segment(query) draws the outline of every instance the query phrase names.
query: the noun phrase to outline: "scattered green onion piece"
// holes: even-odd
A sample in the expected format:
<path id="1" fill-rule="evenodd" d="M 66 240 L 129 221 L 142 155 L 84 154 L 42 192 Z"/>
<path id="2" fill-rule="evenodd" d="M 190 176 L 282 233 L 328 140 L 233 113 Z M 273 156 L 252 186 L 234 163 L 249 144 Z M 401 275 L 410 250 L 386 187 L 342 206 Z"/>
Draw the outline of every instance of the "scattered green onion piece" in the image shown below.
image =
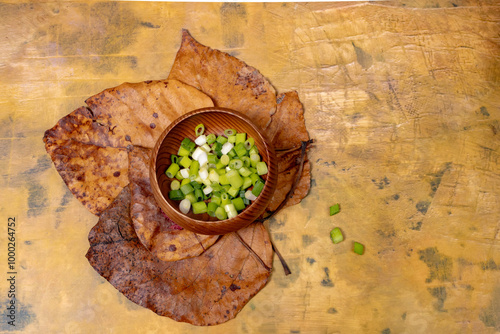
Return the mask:
<path id="1" fill-rule="evenodd" d="M 207 205 L 207 212 L 211 217 L 215 217 L 215 212 L 218 207 L 218 205 L 212 201 Z"/>
<path id="2" fill-rule="evenodd" d="M 211 169 L 209 173 L 209 177 L 208 177 L 211 182 L 219 183 L 220 176 L 219 175 L 215 169 Z"/>
<path id="3" fill-rule="evenodd" d="M 253 138 L 248 138 L 244 143 L 245 148 L 248 150 L 249 150 L 253 147 L 255 142 Z"/>
<path id="4" fill-rule="evenodd" d="M 252 186 L 252 179 L 249 177 L 244 177 L 243 179 L 243 183 L 241 189 L 246 189 L 251 186 Z"/>
<path id="5" fill-rule="evenodd" d="M 215 166 L 215 167 L 217 170 L 220 169 L 224 169 L 225 167 L 225 165 L 220 162 L 220 159 L 219 161 Z"/>
<path id="6" fill-rule="evenodd" d="M 250 154 L 250 162 L 252 167 L 256 167 L 256 165 L 261 159 L 259 154 Z"/>
<path id="7" fill-rule="evenodd" d="M 210 134 L 206 137 L 206 140 L 207 144 L 211 145 L 212 144 L 216 141 L 216 135 L 212 133 Z"/>
<path id="8" fill-rule="evenodd" d="M 234 135 L 232 135 L 228 137 L 228 142 L 234 144 L 236 141 L 236 136 Z"/>
<path id="9" fill-rule="evenodd" d="M 231 199 L 230 201 L 229 196 L 227 193 L 223 193 L 222 195 L 221 193 L 221 206 L 227 205 L 227 204 L 231 203 Z"/>
<path id="10" fill-rule="evenodd" d="M 205 128 L 204 124 L 198 124 L 195 128 L 195 136 L 199 136 L 204 134 Z"/>
<path id="11" fill-rule="evenodd" d="M 231 170 L 230 171 L 226 173 L 228 179 L 231 186 L 231 187 L 239 189 L 242 185 L 243 184 L 243 180 L 237 170 Z"/>
<path id="12" fill-rule="evenodd" d="M 197 201 L 202 201 L 204 197 L 203 193 L 201 189 L 195 189 L 194 192 L 195 197 Z"/>
<path id="13" fill-rule="evenodd" d="M 185 178 L 184 180 L 183 178 L 180 184 L 180 186 L 185 186 L 183 185 L 188 184 L 190 183 L 190 179 L 189 178 Z"/>
<path id="14" fill-rule="evenodd" d="M 330 206 L 330 216 L 334 215 L 340 212 L 340 205 L 341 204 L 337 203 L 332 206 Z"/>
<path id="15" fill-rule="evenodd" d="M 169 191 L 169 198 L 172 200 L 179 201 L 184 199 L 184 195 L 180 189 L 176 190 L 173 190 Z"/>
<path id="16" fill-rule="evenodd" d="M 180 202 L 179 207 L 180 211 L 184 214 L 187 214 L 189 211 L 191 207 L 191 203 L 189 199 L 185 198 Z"/>
<path id="17" fill-rule="evenodd" d="M 225 212 L 226 210 L 227 216 L 230 219 L 237 216 L 237 211 L 233 203 L 229 203 L 231 204 L 226 204 L 224 207 Z"/>
<path id="18" fill-rule="evenodd" d="M 244 168 L 245 167 L 249 167 L 251 166 L 250 162 L 250 158 L 248 156 L 244 156 L 240 158 L 242 160 Z"/>
<path id="19" fill-rule="evenodd" d="M 195 181 L 191 181 L 190 183 L 193 188 L 196 189 L 201 189 L 201 185 L 200 183 Z"/>
<path id="20" fill-rule="evenodd" d="M 235 169 L 237 170 L 243 167 L 243 163 L 242 160 L 238 159 L 233 159 L 229 162 L 229 166 L 231 169 Z"/>
<path id="21" fill-rule="evenodd" d="M 225 154 L 221 156 L 220 161 L 223 165 L 228 165 L 230 161 L 230 159 L 228 155 Z"/>
<path id="22" fill-rule="evenodd" d="M 221 201 L 221 197 L 214 194 L 215 195 L 212 195 L 211 199 L 211 203 L 214 203 L 219 206 L 220 204 L 221 206 L 222 199 Z"/>
<path id="23" fill-rule="evenodd" d="M 170 185 L 171 190 L 178 190 L 180 188 L 180 184 L 179 180 L 176 180 L 176 179 L 172 181 Z"/>
<path id="24" fill-rule="evenodd" d="M 212 182 L 211 186 L 215 193 L 216 192 L 220 192 L 222 188 L 222 186 L 217 182 Z"/>
<path id="25" fill-rule="evenodd" d="M 184 179 L 187 178 L 189 178 L 189 170 L 188 168 L 184 168 L 179 171 L 181 175 Z"/>
<path id="26" fill-rule="evenodd" d="M 234 149 L 237 156 L 242 157 L 247 155 L 248 153 L 248 152 L 245 147 L 243 143 L 239 143 L 235 145 Z"/>
<path id="27" fill-rule="evenodd" d="M 364 245 L 361 245 L 363 244 L 357 242 L 353 242 L 353 251 L 358 254 L 361 255 L 365 254 L 364 253 Z"/>
<path id="28" fill-rule="evenodd" d="M 251 203 L 251 201 L 249 199 L 245 198 L 243 198 L 243 201 L 246 206 L 250 205 Z"/>
<path id="29" fill-rule="evenodd" d="M 184 195 L 186 195 L 194 191 L 194 189 L 191 185 L 191 184 L 187 183 L 189 184 L 186 184 L 180 187 L 180 189 Z"/>
<path id="30" fill-rule="evenodd" d="M 257 196 L 261 193 L 263 189 L 265 184 L 260 180 L 256 182 L 252 190 L 252 195 L 253 193 L 256 197 Z"/>
<path id="31" fill-rule="evenodd" d="M 340 229 L 341 228 L 335 227 L 337 228 L 332 229 L 330 233 L 330 236 L 333 242 L 334 243 L 336 244 L 344 240 L 343 234 L 342 233 Z"/>
<path id="32" fill-rule="evenodd" d="M 208 146 L 206 138 L 208 138 L 204 135 L 199 135 L 195 140 L 195 144 L 199 146 L 205 146 L 205 144 L 208 148 L 208 152 L 210 149 L 210 147 Z M 207 150 L 206 147 L 205 150 Z"/>
<path id="33" fill-rule="evenodd" d="M 220 220 L 225 220 L 227 218 L 227 214 L 223 207 L 219 206 L 216 210 L 215 213 L 216 217 Z"/>
<path id="34" fill-rule="evenodd" d="M 175 178 L 174 177 L 180 169 L 180 166 L 178 164 L 174 163 L 172 163 L 168 168 L 166 171 L 166 173 L 167 177 L 171 178 Z"/>
<path id="35" fill-rule="evenodd" d="M 177 155 L 180 156 L 189 156 L 190 152 L 189 150 L 181 146 L 178 151 Z"/>
<path id="36" fill-rule="evenodd" d="M 227 173 L 224 174 L 220 175 L 219 176 L 219 183 L 222 185 L 229 185 L 230 183 L 230 182 L 227 176 Z"/>
<path id="37" fill-rule="evenodd" d="M 221 144 L 221 145 L 225 144 L 228 140 L 227 138 L 221 135 L 217 137 L 217 142 Z"/>
<path id="38" fill-rule="evenodd" d="M 171 162 L 173 163 L 177 163 L 177 164 L 179 163 L 179 159 L 176 155 L 172 154 L 170 158 Z"/>
<path id="39" fill-rule="evenodd" d="M 227 153 L 230 158 L 234 158 L 236 155 L 236 151 L 235 153 L 234 149 L 232 149 Z"/>
<path id="40" fill-rule="evenodd" d="M 246 133 L 237 133 L 236 136 L 236 144 L 240 143 L 244 143 L 246 140 Z"/>
<path id="41" fill-rule="evenodd" d="M 260 175 L 264 175 L 268 173 L 268 171 L 267 164 L 263 161 L 261 161 L 256 163 L 257 174 Z"/>
<path id="42" fill-rule="evenodd" d="M 245 208 L 245 204 L 244 203 L 243 198 L 239 197 L 232 199 L 232 203 L 237 211 L 240 211 L 244 209 Z"/>
<path id="43" fill-rule="evenodd" d="M 181 160 L 179 162 L 180 165 L 186 168 L 189 168 L 192 162 L 192 160 L 187 156 L 183 156 Z"/>
<path id="44" fill-rule="evenodd" d="M 239 193 L 239 197 L 240 197 L 244 198 L 245 196 L 245 191 L 244 190 L 240 190 Z"/>
<path id="45" fill-rule="evenodd" d="M 195 214 L 199 214 L 206 213 L 207 211 L 207 207 L 206 203 L 202 201 L 199 201 L 192 204 L 193 213 Z"/>
<path id="46" fill-rule="evenodd" d="M 256 147 L 255 145 L 251 147 L 249 151 L 250 156 L 252 154 L 259 154 L 259 152 L 257 146 Z"/>
<path id="47" fill-rule="evenodd" d="M 238 169 L 239 173 L 244 177 L 247 177 L 251 175 L 252 173 L 249 169 L 245 167 L 240 167 L 242 168 Z"/>
<path id="48" fill-rule="evenodd" d="M 178 171 L 175 176 L 176 179 L 180 181 L 181 181 L 185 178 L 181 175 L 180 171 Z"/>
<path id="49" fill-rule="evenodd" d="M 224 168 L 220 168 L 222 169 L 218 169 L 216 170 L 219 175 L 219 176 L 224 174 L 226 173 L 226 169 Z"/>
<path id="50" fill-rule="evenodd" d="M 234 129 L 227 129 L 224 131 L 224 135 L 227 137 L 231 136 L 236 134 L 238 132 Z"/>
<path id="51" fill-rule="evenodd" d="M 213 154 L 208 154 L 207 159 L 208 157 L 208 163 L 215 164 L 219 163 L 218 162 L 218 160 L 217 155 Z"/>
<path id="52" fill-rule="evenodd" d="M 188 199 L 189 200 L 191 204 L 197 202 L 196 198 L 194 194 L 195 193 L 190 193 L 186 195 L 185 198 L 186 199 Z"/>
<path id="53" fill-rule="evenodd" d="M 258 175 L 255 173 L 251 174 L 250 176 L 252 183 L 252 185 L 255 185 L 257 181 L 262 181 L 262 178 Z"/>
<path id="54" fill-rule="evenodd" d="M 220 158 L 222 156 L 222 152 L 221 152 L 223 145 L 222 143 L 216 142 L 212 147 L 212 151 Z M 225 138 L 224 136 L 223 138 Z"/>
<path id="55" fill-rule="evenodd" d="M 257 199 L 258 198 L 254 195 L 253 194 L 251 190 L 247 190 L 245 193 L 245 198 L 251 201 L 253 201 Z"/>
<path id="56" fill-rule="evenodd" d="M 195 143 L 188 138 L 187 137 L 183 139 L 181 143 L 181 147 L 182 147 L 191 152 L 192 151 L 195 149 L 196 145 Z"/>
<path id="57" fill-rule="evenodd" d="M 239 193 L 239 188 L 237 188 L 231 187 L 228 191 L 227 193 L 234 198 L 235 197 L 237 197 Z"/>

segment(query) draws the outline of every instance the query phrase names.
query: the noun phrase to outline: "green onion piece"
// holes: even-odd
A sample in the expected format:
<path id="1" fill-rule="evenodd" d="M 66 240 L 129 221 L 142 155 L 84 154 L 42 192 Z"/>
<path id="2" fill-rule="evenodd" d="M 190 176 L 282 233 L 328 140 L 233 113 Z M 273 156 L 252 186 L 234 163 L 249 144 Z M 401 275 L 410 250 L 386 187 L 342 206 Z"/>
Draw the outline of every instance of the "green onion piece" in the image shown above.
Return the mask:
<path id="1" fill-rule="evenodd" d="M 215 164 L 217 164 L 218 160 L 217 155 L 213 154 L 209 154 L 207 155 L 208 161 L 208 163 Z"/>
<path id="2" fill-rule="evenodd" d="M 184 179 L 184 178 L 181 173 L 180 170 L 176 173 L 175 178 L 180 181 Z"/>
<path id="3" fill-rule="evenodd" d="M 204 124 L 198 124 L 195 128 L 195 136 L 199 136 L 204 134 L 205 128 Z"/>
<path id="4" fill-rule="evenodd" d="M 262 178 L 258 175 L 255 173 L 251 174 L 250 176 L 252 183 L 252 185 L 255 185 L 257 181 L 262 181 Z"/>
<path id="5" fill-rule="evenodd" d="M 229 219 L 237 216 L 237 211 L 233 203 L 229 203 L 231 204 L 226 204 L 224 207 L 224 209 L 226 212 Z"/>
<path id="6" fill-rule="evenodd" d="M 177 156 L 189 156 L 190 152 L 188 149 L 181 146 L 181 148 L 180 146 L 177 154 L 179 155 Z"/>
<path id="7" fill-rule="evenodd" d="M 181 143 L 181 147 L 182 147 L 191 152 L 192 151 L 196 148 L 196 144 L 188 138 L 186 136 Z"/>
<path id="8" fill-rule="evenodd" d="M 196 202 L 197 202 L 196 197 L 195 198 L 194 193 L 190 193 L 186 195 L 185 198 L 189 200 L 191 203 L 192 204 Z"/>
<path id="9" fill-rule="evenodd" d="M 228 165 L 230 161 L 230 159 L 228 155 L 222 155 L 220 159 L 220 162 L 224 165 Z"/>
<path id="10" fill-rule="evenodd" d="M 256 167 L 256 165 L 261 159 L 259 154 L 250 154 L 250 162 L 252 167 Z"/>
<path id="11" fill-rule="evenodd" d="M 216 142 L 212 147 L 212 151 L 220 158 L 222 155 L 222 150 L 223 144 Z M 224 138 L 226 137 L 221 137 Z"/>
<path id="12" fill-rule="evenodd" d="M 215 195 L 212 195 L 211 199 L 211 203 L 214 203 L 219 206 L 219 204 L 220 206 L 222 201 L 220 196 L 213 194 Z"/>
<path id="13" fill-rule="evenodd" d="M 340 205 L 341 204 L 337 203 L 332 206 L 330 206 L 330 216 L 334 215 L 340 212 Z"/>
<path id="14" fill-rule="evenodd" d="M 227 142 L 228 140 L 227 138 L 221 135 L 219 136 L 218 136 L 216 141 L 220 144 L 222 145 L 223 144 Z"/>
<path id="15" fill-rule="evenodd" d="M 236 139 L 235 143 L 237 144 L 240 143 L 244 143 L 246 140 L 246 133 L 237 133 L 236 135 Z"/>
<path id="16" fill-rule="evenodd" d="M 268 171 L 267 164 L 263 161 L 256 163 L 257 174 L 260 175 L 264 175 L 268 173 Z"/>
<path id="17" fill-rule="evenodd" d="M 241 189 L 246 189 L 252 185 L 252 179 L 249 177 L 244 177 L 243 179 L 243 183 Z"/>
<path id="18" fill-rule="evenodd" d="M 225 220 L 227 218 L 227 214 L 224 209 L 224 208 L 220 206 L 216 209 L 215 213 L 216 217 L 220 220 Z"/>
<path id="19" fill-rule="evenodd" d="M 179 159 L 176 155 L 172 154 L 170 158 L 171 162 L 173 163 L 177 163 L 177 164 L 179 163 Z"/>
<path id="20" fill-rule="evenodd" d="M 220 191 L 227 192 L 231 187 L 231 185 L 229 184 L 225 185 L 222 186 L 223 189 Z"/>
<path id="21" fill-rule="evenodd" d="M 222 186 L 217 182 L 212 182 L 211 186 L 214 192 L 220 192 L 222 188 Z"/>
<path id="22" fill-rule="evenodd" d="M 231 200 L 231 201 L 237 211 L 241 211 L 242 210 L 246 207 L 245 206 L 243 199 L 244 198 L 238 197 Z"/>
<path id="23" fill-rule="evenodd" d="M 244 168 L 245 167 L 249 167 L 251 166 L 250 162 L 250 158 L 248 156 L 244 156 L 240 158 L 242 160 Z"/>
<path id="24" fill-rule="evenodd" d="M 171 190 L 178 190 L 180 187 L 180 183 L 179 181 L 175 179 L 175 180 L 172 181 L 170 185 Z"/>
<path id="25" fill-rule="evenodd" d="M 197 201 L 202 201 L 204 199 L 204 195 L 202 190 L 200 189 L 195 189 L 194 192 L 195 197 Z"/>
<path id="26" fill-rule="evenodd" d="M 221 193 L 221 206 L 227 205 L 227 204 L 231 203 L 231 199 L 230 201 L 228 194 L 227 193 L 223 193 L 222 195 Z"/>
<path id="27" fill-rule="evenodd" d="M 193 188 L 196 189 L 201 189 L 202 187 L 200 183 L 196 181 L 191 181 L 190 183 Z"/>
<path id="28" fill-rule="evenodd" d="M 167 177 L 172 178 L 179 172 L 180 168 L 179 164 L 173 163 L 167 168 L 166 173 Z"/>
<path id="29" fill-rule="evenodd" d="M 222 185 L 226 185 L 230 184 L 230 182 L 227 176 L 227 172 L 226 174 L 219 175 L 219 183 Z"/>
<path id="30" fill-rule="evenodd" d="M 179 208 L 182 213 L 187 214 L 189 211 L 191 207 L 191 202 L 187 199 L 186 198 L 182 200 L 179 205 Z"/>
<path id="31" fill-rule="evenodd" d="M 252 154 L 259 154 L 259 152 L 257 146 L 256 147 L 255 145 L 251 147 L 249 151 L 250 156 Z"/>
<path id="32" fill-rule="evenodd" d="M 219 175 L 215 169 L 211 169 L 209 173 L 209 177 L 207 178 L 212 182 L 210 183 L 215 182 L 217 184 L 219 183 L 220 177 Z"/>
<path id="33" fill-rule="evenodd" d="M 245 147 L 243 143 L 239 143 L 235 145 L 234 149 L 237 156 L 240 157 L 246 156 L 248 153 L 248 152 Z"/>
<path id="34" fill-rule="evenodd" d="M 243 198 L 243 200 L 244 204 L 248 206 L 249 204 L 250 206 L 251 202 L 249 199 L 245 198 Z"/>
<path id="35" fill-rule="evenodd" d="M 235 197 L 237 197 L 239 193 L 239 188 L 237 188 L 231 187 L 228 191 L 227 193 L 234 198 Z"/>
<path id="36" fill-rule="evenodd" d="M 202 201 L 199 201 L 192 204 L 193 213 L 195 214 L 199 214 L 206 213 L 207 211 L 207 207 L 206 203 Z"/>
<path id="37" fill-rule="evenodd" d="M 219 176 L 225 174 L 226 174 L 226 169 L 224 168 L 220 168 L 222 169 L 218 169 L 216 170 L 219 175 Z"/>
<path id="38" fill-rule="evenodd" d="M 243 167 L 243 163 L 242 160 L 238 159 L 233 159 L 229 162 L 229 166 L 231 169 L 235 169 L 237 170 Z"/>
<path id="39" fill-rule="evenodd" d="M 183 178 L 180 184 L 180 186 L 185 186 L 183 185 L 188 184 L 190 183 L 190 179 L 189 178 L 185 178 L 184 180 Z"/>
<path id="40" fill-rule="evenodd" d="M 251 175 L 252 173 L 249 169 L 245 167 L 242 167 L 238 170 L 240 174 L 241 175 L 244 177 L 247 177 Z"/>
<path id="41" fill-rule="evenodd" d="M 179 190 L 173 190 L 169 191 L 169 198 L 172 200 L 180 201 L 180 200 L 184 199 L 184 195 L 181 190 L 177 189 Z"/>
<path id="42" fill-rule="evenodd" d="M 215 212 L 218 207 L 218 205 L 212 201 L 207 205 L 207 212 L 211 217 L 215 217 Z"/>
<path id="43" fill-rule="evenodd" d="M 234 158 L 236 155 L 236 151 L 235 153 L 234 149 L 232 149 L 227 153 L 230 158 Z"/>
<path id="44" fill-rule="evenodd" d="M 200 165 L 198 161 L 196 160 L 192 160 L 192 161 L 189 172 L 189 179 L 192 181 L 194 181 L 198 175 Z"/>
<path id="45" fill-rule="evenodd" d="M 192 162 L 192 161 L 188 156 L 184 156 L 179 162 L 179 164 L 183 166 L 185 168 L 189 168 Z"/>
<path id="46" fill-rule="evenodd" d="M 187 183 L 189 184 L 186 184 L 180 187 L 180 189 L 184 195 L 186 195 L 194 191 L 194 189 L 191 185 L 191 184 Z"/>
<path id="47" fill-rule="evenodd" d="M 224 169 L 226 165 L 222 164 L 222 162 L 220 162 L 220 159 L 219 161 L 215 166 L 215 167 L 217 170 L 222 169 Z"/>
<path id="48" fill-rule="evenodd" d="M 256 196 L 257 196 L 261 193 L 263 189 L 265 184 L 260 180 L 256 182 L 252 190 L 252 194 Z"/>
<path id="49" fill-rule="evenodd" d="M 330 233 L 330 236 L 333 242 L 334 243 L 336 244 L 344 240 L 343 234 L 342 233 L 340 229 L 341 228 L 335 227 L 337 228 L 332 229 Z"/>
<path id="50" fill-rule="evenodd" d="M 253 138 L 252 139 L 251 137 L 247 139 L 244 143 L 245 148 L 248 150 L 249 150 L 253 147 L 255 142 Z"/>
<path id="51" fill-rule="evenodd" d="M 233 143 L 233 145 L 236 141 L 236 136 L 234 135 L 230 135 L 232 136 L 228 136 L 228 141 L 229 143 Z"/>
<path id="52" fill-rule="evenodd" d="M 224 135 L 227 137 L 234 135 L 236 135 L 237 131 L 234 129 L 227 129 L 224 131 Z"/>
<path id="53" fill-rule="evenodd" d="M 361 255 L 363 255 L 364 251 L 364 245 L 361 245 L 363 244 L 357 242 L 353 242 L 353 251 L 358 254 Z"/>
<path id="54" fill-rule="evenodd" d="M 211 145 L 212 144 L 216 141 L 216 135 L 212 133 L 208 135 L 207 134 L 206 140 L 207 144 Z"/>
<path id="55" fill-rule="evenodd" d="M 242 186 L 243 182 L 243 180 L 237 170 L 231 170 L 226 173 L 226 174 L 230 184 L 232 188 L 238 188 L 238 189 Z"/>

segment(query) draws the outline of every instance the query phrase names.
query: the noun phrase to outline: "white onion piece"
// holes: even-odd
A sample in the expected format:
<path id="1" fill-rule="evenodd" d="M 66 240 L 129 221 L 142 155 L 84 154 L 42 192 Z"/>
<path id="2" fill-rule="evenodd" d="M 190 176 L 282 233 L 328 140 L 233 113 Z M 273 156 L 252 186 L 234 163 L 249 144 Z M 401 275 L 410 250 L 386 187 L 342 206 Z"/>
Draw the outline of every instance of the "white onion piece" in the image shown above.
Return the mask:
<path id="1" fill-rule="evenodd" d="M 213 190 L 211 187 L 212 186 L 208 186 L 203 189 L 203 193 L 206 195 L 210 194 Z"/>
<path id="2" fill-rule="evenodd" d="M 199 175 L 202 180 L 203 180 L 207 179 L 209 175 L 208 171 L 204 168 L 203 168 L 199 170 Z"/>
<path id="3" fill-rule="evenodd" d="M 206 137 L 205 135 L 201 135 L 199 136 L 195 139 L 195 141 L 196 145 L 201 146 L 205 144 L 206 142 Z"/>
<path id="4" fill-rule="evenodd" d="M 180 170 L 180 173 L 183 178 L 189 178 L 189 169 L 185 168 L 184 168 Z"/>
<path id="5" fill-rule="evenodd" d="M 245 198 L 251 201 L 253 201 L 257 199 L 257 197 L 253 194 L 251 190 L 247 190 L 245 193 Z"/>
<path id="6" fill-rule="evenodd" d="M 211 150 L 210 146 L 207 144 L 205 144 L 201 146 L 201 150 L 202 148 L 205 152 L 209 153 Z"/>
<path id="7" fill-rule="evenodd" d="M 207 153 L 203 151 L 203 152 L 199 154 L 198 159 L 197 159 L 200 165 L 200 167 L 206 165 L 204 164 L 208 164 L 208 158 Z"/>
<path id="8" fill-rule="evenodd" d="M 221 150 L 222 154 L 228 154 L 234 146 L 232 143 L 227 142 L 225 143 L 224 143 Z"/>
<path id="9" fill-rule="evenodd" d="M 202 153 L 207 153 L 205 152 L 199 147 L 197 147 L 192 154 L 192 157 L 193 159 L 198 161 L 199 155 Z"/>
<path id="10" fill-rule="evenodd" d="M 189 211 L 191 207 L 191 203 L 188 198 L 181 200 L 180 205 L 179 203 L 179 207 L 180 211 L 184 214 L 187 214 Z"/>

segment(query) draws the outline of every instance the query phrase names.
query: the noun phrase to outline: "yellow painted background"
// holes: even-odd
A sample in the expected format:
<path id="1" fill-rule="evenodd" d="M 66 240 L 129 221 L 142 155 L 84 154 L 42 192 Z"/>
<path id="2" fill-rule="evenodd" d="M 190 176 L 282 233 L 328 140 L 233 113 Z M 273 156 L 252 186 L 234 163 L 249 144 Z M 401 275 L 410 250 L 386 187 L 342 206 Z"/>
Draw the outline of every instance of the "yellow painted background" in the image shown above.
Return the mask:
<path id="1" fill-rule="evenodd" d="M 0 289 L 3 313 L 7 302 L 7 284 L 1 273 L 7 272 L 7 217 L 17 218 L 17 331 L 31 333 L 492 333 L 500 332 L 500 89 L 500 7 L 493 2 L 449 1 L 363 4 L 295 3 L 244 3 L 38 2 L 28 3 L 0 2 L 0 208 L 1 226 Z M 310 153 L 313 180 L 310 195 L 300 204 L 282 211 L 268 226 L 271 236 L 291 267 L 292 275 L 285 276 L 276 257 L 271 281 L 233 320 L 215 327 L 201 328 L 163 318 L 128 301 L 90 267 L 84 255 L 88 248 L 87 233 L 97 221 L 68 191 L 45 152 L 42 137 L 61 117 L 83 105 L 85 98 L 122 83 L 166 78 L 179 46 L 182 28 L 187 28 L 200 43 L 225 51 L 256 67 L 281 92 L 297 90 L 304 106 L 307 129 L 316 142 Z M 339 225 L 347 240 L 333 246 L 328 232 Z M 353 240 L 364 244 L 367 252 L 361 257 L 350 251 Z M 343 212 L 329 218 L 328 206 L 340 201 Z M 11 331 L 2 314 L 0 332 Z"/>

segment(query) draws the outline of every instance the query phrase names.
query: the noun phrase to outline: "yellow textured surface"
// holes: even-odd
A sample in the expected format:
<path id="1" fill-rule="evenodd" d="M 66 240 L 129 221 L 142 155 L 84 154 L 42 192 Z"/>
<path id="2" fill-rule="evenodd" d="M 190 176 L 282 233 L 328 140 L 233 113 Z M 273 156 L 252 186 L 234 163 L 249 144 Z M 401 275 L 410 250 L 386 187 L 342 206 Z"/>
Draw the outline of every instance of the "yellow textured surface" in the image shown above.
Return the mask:
<path id="1" fill-rule="evenodd" d="M 16 277 L 17 313 L 15 330 L 31 333 L 480 333 L 500 332 L 500 47 L 500 8 L 494 3 L 456 2 L 380 4 L 262 4 L 99 2 L 0 3 L 0 166 L 1 260 L 1 332 L 11 331 L 4 313 L 7 303 L 7 218 L 16 217 Z M 91 268 L 84 256 L 88 248 L 87 233 L 97 221 L 68 191 L 45 152 L 41 136 L 63 116 L 84 104 L 85 98 L 121 83 L 166 78 L 179 46 L 182 28 L 187 28 L 200 43 L 226 51 L 260 70 L 280 92 L 297 90 L 304 107 L 309 135 L 317 141 L 310 153 L 313 180 L 311 192 L 303 202 L 280 213 L 268 224 L 271 236 L 291 267 L 292 275 L 285 276 L 276 257 L 271 282 L 232 320 L 216 327 L 201 328 L 163 318 L 127 300 Z M 338 225 L 344 231 L 345 241 L 334 246 L 328 232 Z M 350 248 L 355 240 L 367 247 L 364 256 L 355 255 Z M 339 201 L 343 211 L 330 218 L 327 207 Z"/>

